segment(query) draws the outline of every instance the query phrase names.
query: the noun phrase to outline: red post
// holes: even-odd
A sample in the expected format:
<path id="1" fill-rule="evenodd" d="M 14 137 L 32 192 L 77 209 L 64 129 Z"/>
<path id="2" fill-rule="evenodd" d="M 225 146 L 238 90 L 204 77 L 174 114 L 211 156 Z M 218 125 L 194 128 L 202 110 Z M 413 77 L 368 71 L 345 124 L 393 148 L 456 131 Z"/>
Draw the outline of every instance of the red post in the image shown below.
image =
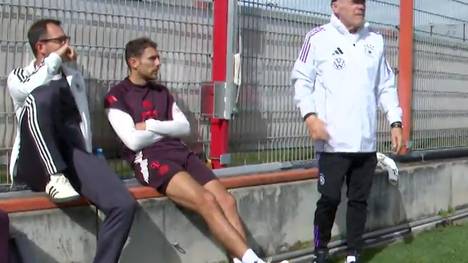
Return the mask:
<path id="1" fill-rule="evenodd" d="M 226 82 L 226 70 L 227 62 L 226 58 L 227 54 L 227 42 L 228 38 L 227 34 L 228 28 L 228 0 L 214 0 L 214 10 L 213 14 L 214 18 L 213 25 L 213 50 L 212 73 L 212 78 L 213 82 L 217 81 Z M 228 151 L 228 141 L 229 125 L 228 120 L 215 118 L 211 118 L 211 133 L 210 157 L 213 168 L 218 168 L 222 167 L 220 160 L 221 155 Z"/>
<path id="2" fill-rule="evenodd" d="M 403 140 L 404 146 L 401 153 L 408 153 L 411 140 L 412 118 L 412 99 L 413 77 L 413 40 L 414 24 L 413 20 L 414 8 L 414 0 L 400 0 L 400 26 L 399 49 L 399 67 L 398 88 L 400 105 L 403 111 Z"/>

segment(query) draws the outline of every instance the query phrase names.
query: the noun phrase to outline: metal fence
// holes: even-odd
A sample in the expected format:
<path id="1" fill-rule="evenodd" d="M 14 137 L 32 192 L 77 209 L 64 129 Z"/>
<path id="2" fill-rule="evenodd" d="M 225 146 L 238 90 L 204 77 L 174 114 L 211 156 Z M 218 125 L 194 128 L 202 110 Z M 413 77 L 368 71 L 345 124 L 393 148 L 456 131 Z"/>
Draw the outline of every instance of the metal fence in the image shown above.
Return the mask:
<path id="1" fill-rule="evenodd" d="M 417 150 L 435 149 L 468 146 L 468 51 L 467 26 L 468 3 L 460 1 L 447 0 L 434 3 L 423 0 L 416 0 L 415 5 L 414 21 L 415 25 L 414 58 L 413 117 L 413 142 L 412 149 Z M 445 7 L 442 11 L 440 5 Z"/>
<path id="2" fill-rule="evenodd" d="M 239 163 L 249 163 L 302 160 L 310 159 L 313 154 L 313 146 L 299 113 L 293 103 L 293 90 L 290 81 L 290 73 L 306 33 L 315 27 L 328 22 L 330 14 L 330 1 L 312 1 L 294 0 L 282 1 L 240 0 L 238 8 L 238 29 L 239 49 L 242 59 L 242 79 L 243 83 L 240 89 L 239 113 L 232 123 L 230 139 L 230 149 L 234 154 L 234 159 Z M 398 31 L 396 27 L 398 21 L 399 11 L 398 5 L 390 2 L 376 1 L 368 1 L 369 17 L 377 19 L 372 21 L 372 26 L 384 35 L 386 42 L 386 56 L 392 66 L 397 69 L 398 55 Z M 389 128 L 385 119 L 380 116 L 378 129 L 379 151 L 389 151 Z M 387 10 L 384 18 L 381 14 L 381 10 Z M 373 11 L 380 13 L 376 15 Z"/>
<path id="3" fill-rule="evenodd" d="M 123 58 L 123 47 L 128 40 L 140 36 L 148 36 L 158 42 L 162 58 L 161 79 L 176 95 L 177 100 L 187 114 L 194 128 L 191 142 L 207 152 L 209 148 L 209 128 L 207 120 L 200 113 L 200 87 L 202 82 L 211 80 L 212 28 L 212 0 L 148 0 L 144 1 L 116 0 L 0 0 L 0 87 L 4 88 L 0 95 L 0 163 L 6 167 L 15 132 L 13 107 L 6 89 L 6 77 L 14 67 L 27 64 L 33 58 L 25 36 L 28 28 L 34 20 L 45 17 L 59 18 L 80 55 L 78 62 L 84 74 L 88 87 L 95 145 L 103 148 L 109 157 L 115 156 L 118 143 L 108 124 L 103 112 L 102 99 L 107 89 L 125 77 L 127 73 Z M 330 13 L 330 0 L 237 0 L 235 43 L 242 58 L 242 84 L 239 90 L 238 113 L 232 122 L 229 142 L 235 165 L 277 161 L 304 160 L 312 157 L 313 149 L 300 116 L 292 101 L 293 91 L 289 81 L 290 71 L 306 33 L 313 28 L 328 21 Z M 418 0 L 415 11 L 415 52 L 413 108 L 413 149 L 426 149 L 446 147 L 466 146 L 468 135 L 468 43 L 466 39 L 468 5 L 452 0 L 437 1 Z M 383 34 L 386 41 L 386 57 L 398 74 L 399 0 L 367 0 L 367 16 L 373 28 Z M 378 130 L 378 151 L 389 151 L 389 126 L 380 115 Z M 452 11 L 442 14 L 437 5 L 448 5 Z M 5 178 L 5 169 L 1 169 L 0 178 Z"/>
<path id="4" fill-rule="evenodd" d="M 125 43 L 131 39 L 142 36 L 147 36 L 158 42 L 161 58 L 161 80 L 175 93 L 178 103 L 187 113 L 194 131 L 194 137 L 188 140 L 195 144 L 199 143 L 207 145 L 209 138 L 209 128 L 206 121 L 200 117 L 199 92 L 201 83 L 211 80 L 212 26 L 212 4 L 205 1 L 179 0 L 140 1 L 114 0 L 99 1 L 95 0 L 14 0 L 10 1 L 0 1 L 0 87 L 4 90 L 0 94 L 0 148 L 2 165 L 6 166 L 8 162 L 8 155 L 13 143 L 15 131 L 15 125 L 13 107 L 6 88 L 6 78 L 13 68 L 27 64 L 34 58 L 26 40 L 26 33 L 32 22 L 40 18 L 49 17 L 61 20 L 65 32 L 71 36 L 72 43 L 79 53 L 78 63 L 84 75 L 87 85 L 93 133 L 93 144 L 98 147 L 102 147 L 109 158 L 115 156 L 119 149 L 119 144 L 108 123 L 103 111 L 103 97 L 107 90 L 128 75 L 123 55 Z M 5 178 L 6 169 L 1 169 L 1 179 Z"/>

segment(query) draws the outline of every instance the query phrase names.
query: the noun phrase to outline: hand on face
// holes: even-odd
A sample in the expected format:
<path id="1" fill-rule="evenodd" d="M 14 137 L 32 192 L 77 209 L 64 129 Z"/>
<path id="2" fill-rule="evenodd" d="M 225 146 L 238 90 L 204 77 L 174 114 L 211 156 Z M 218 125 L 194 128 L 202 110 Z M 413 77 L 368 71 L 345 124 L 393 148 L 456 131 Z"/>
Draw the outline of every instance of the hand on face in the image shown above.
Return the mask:
<path id="1" fill-rule="evenodd" d="M 73 47 L 69 47 L 68 57 L 69 61 L 71 61 L 75 62 L 77 60 L 78 54 L 74 48 Z"/>
<path id="2" fill-rule="evenodd" d="M 41 58 L 47 57 L 50 53 L 55 52 L 61 57 L 63 61 L 76 61 L 78 55 L 74 48 L 70 44 L 70 37 L 66 35 L 61 26 L 52 23 L 47 25 L 47 34 L 41 38 L 38 42 L 39 46 L 38 47 L 39 60 Z"/>
<path id="3" fill-rule="evenodd" d="M 70 46 L 69 41 L 68 41 L 60 47 L 55 51 L 54 52 L 58 54 L 62 59 L 64 61 L 72 61 L 72 62 L 76 61 L 78 55 L 74 48 Z"/>

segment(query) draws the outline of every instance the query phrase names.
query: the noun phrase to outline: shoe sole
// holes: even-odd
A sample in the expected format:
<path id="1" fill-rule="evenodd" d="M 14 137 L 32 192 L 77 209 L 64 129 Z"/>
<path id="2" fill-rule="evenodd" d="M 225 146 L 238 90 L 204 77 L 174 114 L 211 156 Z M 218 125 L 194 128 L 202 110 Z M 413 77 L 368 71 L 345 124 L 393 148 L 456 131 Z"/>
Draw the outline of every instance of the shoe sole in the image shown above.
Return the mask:
<path id="1" fill-rule="evenodd" d="M 78 196 L 74 196 L 63 198 L 53 198 L 49 196 L 51 200 L 55 203 L 64 203 L 80 199 L 80 198 L 79 194 Z"/>
<path id="2" fill-rule="evenodd" d="M 56 195 L 58 192 L 54 186 L 51 186 L 46 192 L 51 200 L 56 203 L 62 203 L 71 201 L 76 200 L 80 198 L 80 195 L 77 193 L 74 195 L 62 198 L 58 198 L 53 195 Z"/>

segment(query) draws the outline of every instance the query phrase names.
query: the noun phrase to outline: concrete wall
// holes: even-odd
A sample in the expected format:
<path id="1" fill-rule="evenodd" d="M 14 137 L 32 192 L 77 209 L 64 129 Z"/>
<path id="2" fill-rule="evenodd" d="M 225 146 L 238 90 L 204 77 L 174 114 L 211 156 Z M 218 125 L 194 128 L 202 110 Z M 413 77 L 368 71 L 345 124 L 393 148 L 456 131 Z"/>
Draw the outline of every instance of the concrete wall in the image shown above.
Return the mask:
<path id="1" fill-rule="evenodd" d="M 375 178 L 369 206 L 368 230 L 375 230 L 431 216 L 451 208 L 462 208 L 468 206 L 468 159 L 457 159 L 446 161 L 430 162 L 402 166 L 399 186 L 393 186 L 388 183 L 384 173 L 378 172 Z M 231 190 L 237 199 L 241 216 L 246 226 L 252 246 L 256 249 L 270 255 L 292 250 L 309 245 L 312 238 L 313 213 L 318 195 L 316 189 L 316 179 L 296 182 L 242 188 Z M 224 262 L 226 258 L 223 251 L 211 238 L 201 218 L 185 210 L 175 206 L 165 198 L 139 200 L 140 204 L 126 247 L 123 252 L 121 262 L 172 262 L 177 263 Z M 10 214 L 12 225 L 12 231 L 17 238 L 20 249 L 26 252 L 26 262 L 91 262 L 95 248 L 95 235 L 98 222 L 92 208 L 86 207 L 71 208 L 17 213 Z M 345 231 L 345 209 L 342 202 L 333 232 L 335 236 L 342 235 Z"/>

